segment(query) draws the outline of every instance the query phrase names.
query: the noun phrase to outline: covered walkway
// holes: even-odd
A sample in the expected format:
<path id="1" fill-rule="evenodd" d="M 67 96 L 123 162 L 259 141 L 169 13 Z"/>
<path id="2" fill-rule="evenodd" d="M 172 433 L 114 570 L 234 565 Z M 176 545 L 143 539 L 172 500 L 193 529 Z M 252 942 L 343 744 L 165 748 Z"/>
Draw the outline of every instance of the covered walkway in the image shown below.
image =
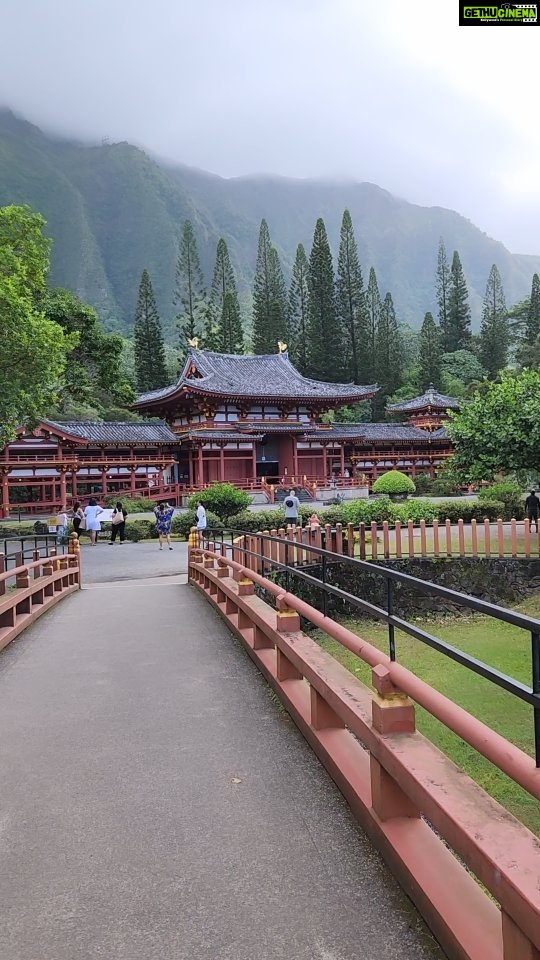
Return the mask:
<path id="1" fill-rule="evenodd" d="M 100 562 L 113 565 L 113 550 L 105 545 L 83 555 L 95 568 L 86 588 L 63 602 L 0 654 L 0 960 L 308 960 L 442 960 L 442 954 L 415 911 L 353 819 L 343 799 L 290 720 L 276 704 L 260 674 L 208 604 L 180 578 L 133 579 L 99 582 Z M 179 565 L 180 551 L 159 560 Z"/>

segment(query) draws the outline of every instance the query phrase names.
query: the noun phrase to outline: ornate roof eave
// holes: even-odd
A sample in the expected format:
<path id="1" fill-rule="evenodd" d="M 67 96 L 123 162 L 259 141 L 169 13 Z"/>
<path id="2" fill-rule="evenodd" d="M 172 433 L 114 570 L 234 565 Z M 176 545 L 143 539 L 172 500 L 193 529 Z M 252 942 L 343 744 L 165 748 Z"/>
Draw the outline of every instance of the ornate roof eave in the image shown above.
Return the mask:
<path id="1" fill-rule="evenodd" d="M 70 433 L 69 430 L 62 429 L 62 424 L 55 422 L 46 420 L 42 420 L 37 423 L 35 427 L 31 430 L 27 427 L 21 426 L 16 429 L 16 433 L 18 437 L 27 436 L 34 436 L 38 439 L 37 435 L 39 431 L 43 432 L 63 440 L 67 440 L 79 445 L 84 445 L 85 441 L 82 438 Z"/>
<path id="2" fill-rule="evenodd" d="M 284 396 L 271 396 L 261 393 L 257 395 L 231 391 L 227 393 L 217 392 L 204 388 L 184 384 L 177 389 L 167 395 L 145 400 L 135 400 L 131 406 L 136 409 L 142 409 L 153 406 L 159 407 L 163 410 L 173 402 L 182 396 L 193 395 L 202 399 L 206 398 L 213 401 L 228 402 L 239 404 L 251 405 L 259 403 L 276 405 L 286 401 L 293 405 L 301 405 L 326 408 L 334 406 L 343 406 L 353 402 L 358 402 L 371 399 L 379 388 L 375 386 L 361 387 L 358 392 L 345 395 L 338 394 L 324 397 L 283 395 Z"/>

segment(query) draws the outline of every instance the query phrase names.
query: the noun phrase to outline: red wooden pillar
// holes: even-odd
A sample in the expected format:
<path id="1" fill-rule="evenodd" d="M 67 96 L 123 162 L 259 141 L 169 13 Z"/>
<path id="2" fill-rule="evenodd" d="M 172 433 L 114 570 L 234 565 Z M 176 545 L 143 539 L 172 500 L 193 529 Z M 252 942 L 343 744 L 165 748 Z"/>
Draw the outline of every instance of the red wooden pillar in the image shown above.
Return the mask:
<path id="1" fill-rule="evenodd" d="M 204 483 L 203 458 L 203 449 L 201 443 L 198 448 L 198 480 L 197 482 L 199 487 L 202 488 Z"/>
<path id="2" fill-rule="evenodd" d="M 345 458 L 344 443 L 342 443 L 340 447 L 340 466 L 341 478 L 345 477 L 344 476 L 345 468 Z"/>
<path id="3" fill-rule="evenodd" d="M 257 476 L 257 456 L 256 441 L 253 441 L 252 448 L 252 466 L 253 480 L 256 480 Z"/>
<path id="4" fill-rule="evenodd" d="M 297 442 L 296 437 L 293 437 L 293 466 L 294 474 L 296 482 L 298 482 L 299 472 L 298 461 L 298 457 Z"/>
<path id="5" fill-rule="evenodd" d="M 3 515 L 6 516 L 9 511 L 9 472 L 5 467 L 2 472 L 2 501 Z"/>
<path id="6" fill-rule="evenodd" d="M 219 470 L 219 474 L 220 482 L 225 482 L 225 463 L 224 448 L 224 444 L 220 444 L 219 450 L 220 452 Z"/>
<path id="7" fill-rule="evenodd" d="M 64 511 L 67 506 L 66 473 L 64 468 L 63 470 L 62 468 L 60 476 L 60 496 L 61 506 Z"/>
<path id="8" fill-rule="evenodd" d="M 107 473 L 106 469 L 102 469 L 102 496 L 105 496 L 107 493 Z"/>
<path id="9" fill-rule="evenodd" d="M 130 492 L 133 497 L 136 493 L 136 467 L 131 465 L 130 472 Z"/>
<path id="10" fill-rule="evenodd" d="M 71 472 L 71 481 L 72 499 L 75 501 L 78 495 L 77 488 L 77 469 L 73 469 Z"/>
<path id="11" fill-rule="evenodd" d="M 324 442 L 322 445 L 323 457 L 323 469 L 322 471 L 323 475 L 323 479 L 326 480 L 328 475 L 327 462 L 327 446 Z"/>

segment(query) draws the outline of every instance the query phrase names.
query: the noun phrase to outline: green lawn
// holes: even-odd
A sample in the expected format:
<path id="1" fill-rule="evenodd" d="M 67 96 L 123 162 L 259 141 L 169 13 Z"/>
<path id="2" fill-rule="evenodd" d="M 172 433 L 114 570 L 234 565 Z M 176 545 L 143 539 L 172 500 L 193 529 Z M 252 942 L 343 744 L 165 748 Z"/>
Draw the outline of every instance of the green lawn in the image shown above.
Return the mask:
<path id="1" fill-rule="evenodd" d="M 403 633 L 396 632 L 397 661 L 491 727 L 528 754 L 534 757 L 533 712 L 531 707 L 499 688 Z M 426 630 L 530 686 L 531 682 L 530 636 L 525 631 L 486 617 L 477 616 L 465 619 L 423 621 Z M 417 725 L 419 730 L 450 757 L 488 792 L 532 830 L 540 836 L 540 804 L 459 738 L 421 708 L 417 707 Z M 351 653 L 322 633 L 315 635 L 319 643 L 365 683 L 370 685 L 370 668 Z M 382 650 L 388 652 L 387 628 L 383 625 L 369 622 L 350 623 L 346 626 Z M 520 603 L 515 609 L 536 617 L 540 616 L 540 595 Z"/>

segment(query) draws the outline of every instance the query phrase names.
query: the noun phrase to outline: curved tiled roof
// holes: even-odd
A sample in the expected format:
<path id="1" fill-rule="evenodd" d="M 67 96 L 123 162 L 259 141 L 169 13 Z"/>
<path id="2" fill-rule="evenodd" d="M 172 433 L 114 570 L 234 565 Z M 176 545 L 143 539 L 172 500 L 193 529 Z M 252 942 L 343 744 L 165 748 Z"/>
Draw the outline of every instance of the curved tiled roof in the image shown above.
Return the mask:
<path id="1" fill-rule="evenodd" d="M 179 443 L 178 438 L 164 422 L 104 421 L 106 422 L 80 421 L 56 422 L 47 420 L 42 423 L 51 428 L 55 433 L 66 434 L 84 441 L 99 443 L 132 444 L 165 443 Z"/>
<path id="2" fill-rule="evenodd" d="M 419 411 L 431 407 L 439 408 L 444 410 L 449 409 L 454 409 L 459 410 L 461 405 L 460 401 L 456 398 L 440 394 L 431 384 L 427 391 L 422 395 L 407 401 L 386 406 L 387 412 L 410 412 Z"/>
<path id="3" fill-rule="evenodd" d="M 427 431 L 406 424 L 376 423 L 363 422 L 355 424 L 333 422 L 330 429 L 306 431 L 306 435 L 311 439 L 321 437 L 321 439 L 356 439 L 368 441 L 378 440 L 395 441 L 428 441 L 432 435 Z"/>
<path id="4" fill-rule="evenodd" d="M 290 361 L 287 354 L 257 355 L 251 356 L 224 354 L 190 349 L 181 377 L 176 384 L 140 395 L 135 402 L 134 406 L 142 406 L 172 397 L 187 386 L 194 392 L 213 395 L 276 399 L 329 400 L 361 400 L 371 397 L 378 389 L 376 385 L 361 386 L 353 384 L 328 383 L 303 377 Z M 190 368 L 195 368 L 198 375 L 189 376 Z"/>

